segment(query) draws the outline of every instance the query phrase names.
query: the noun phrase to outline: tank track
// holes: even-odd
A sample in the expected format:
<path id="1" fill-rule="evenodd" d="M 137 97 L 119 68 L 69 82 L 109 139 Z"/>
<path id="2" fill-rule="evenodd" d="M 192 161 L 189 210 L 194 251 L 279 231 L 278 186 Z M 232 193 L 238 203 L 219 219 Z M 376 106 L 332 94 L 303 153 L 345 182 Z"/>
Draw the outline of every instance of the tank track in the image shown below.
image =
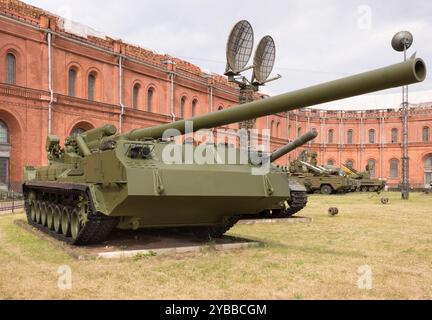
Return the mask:
<path id="1" fill-rule="evenodd" d="M 307 192 L 292 191 L 291 194 L 291 199 L 288 203 L 289 207 L 285 210 L 273 210 L 271 211 L 267 210 L 261 213 L 259 217 L 261 219 L 280 219 L 289 218 L 293 216 L 305 208 L 308 202 L 308 197 Z M 244 219 L 256 219 L 253 217 L 249 216 L 245 216 Z"/>
<path id="2" fill-rule="evenodd" d="M 369 185 L 364 185 L 360 187 L 359 186 L 359 191 L 362 192 L 382 192 L 385 188 L 385 186 Z"/>
<path id="3" fill-rule="evenodd" d="M 28 223 L 39 230 L 51 236 L 56 239 L 72 245 L 80 246 L 99 243 L 104 241 L 111 232 L 118 224 L 118 219 L 106 216 L 96 211 L 89 191 L 86 187 L 80 186 L 75 187 L 69 185 L 65 185 L 66 189 L 56 188 L 52 188 L 46 185 L 40 185 L 24 186 L 25 207 Z M 70 233 L 66 236 L 61 232 L 57 232 L 52 228 L 48 228 L 47 223 L 42 224 L 41 221 L 35 221 L 32 217 L 32 210 L 31 206 L 33 201 L 37 201 L 47 207 L 51 206 L 54 208 L 59 208 L 61 213 L 65 209 L 68 211 L 69 217 L 73 210 L 78 209 L 84 204 L 86 208 L 86 221 L 82 224 L 77 236 L 74 240 Z M 35 199 L 29 199 L 30 194 L 34 195 Z M 67 204 L 62 203 L 63 200 L 67 200 Z"/>
<path id="4" fill-rule="evenodd" d="M 197 237 L 202 239 L 206 239 L 210 240 L 214 238 L 220 238 L 234 226 L 241 218 L 241 216 L 232 216 L 230 217 L 225 219 L 224 223 L 214 226 L 203 227 L 199 227 L 187 229 L 187 232 L 189 232 L 193 234 Z"/>
<path id="5" fill-rule="evenodd" d="M 284 218 L 293 216 L 305 208 L 308 202 L 308 199 L 307 192 L 291 192 L 291 200 L 289 203 L 289 207 L 283 214 Z"/>

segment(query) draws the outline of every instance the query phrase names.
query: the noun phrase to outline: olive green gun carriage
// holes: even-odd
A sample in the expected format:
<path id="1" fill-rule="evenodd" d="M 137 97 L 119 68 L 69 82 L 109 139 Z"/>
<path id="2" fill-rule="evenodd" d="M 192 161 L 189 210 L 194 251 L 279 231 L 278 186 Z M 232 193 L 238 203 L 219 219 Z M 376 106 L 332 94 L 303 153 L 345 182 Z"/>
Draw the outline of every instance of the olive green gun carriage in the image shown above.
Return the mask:
<path id="1" fill-rule="evenodd" d="M 354 180 L 359 182 L 359 186 L 358 186 L 356 191 L 365 192 L 380 192 L 384 190 L 385 188 L 386 182 L 387 181 L 383 180 L 364 177 L 362 178 L 354 178 Z"/>
<path id="2" fill-rule="evenodd" d="M 386 184 L 386 180 L 371 178 L 370 171 L 360 172 L 346 165 L 343 165 L 342 168 L 346 173 L 348 177 L 354 181 L 356 187 L 355 191 L 362 192 L 380 192 L 384 190 Z"/>
<path id="3" fill-rule="evenodd" d="M 348 178 L 350 182 L 351 187 L 350 188 L 347 192 L 353 192 L 357 191 L 359 185 L 359 181 L 354 179 L 353 178 L 352 176 L 347 174 L 342 168 L 332 165 L 327 165 L 323 167 L 323 168 L 327 169 L 330 174 L 336 176 L 342 176 Z"/>
<path id="4" fill-rule="evenodd" d="M 290 170 L 291 176 L 295 178 L 305 186 L 308 193 L 313 193 L 317 192 L 328 195 L 335 193 L 347 193 L 353 191 L 354 184 L 352 179 L 334 173 L 322 167 L 311 165 L 310 163 L 296 159 L 290 165 Z"/>
<path id="5" fill-rule="evenodd" d="M 30 224 L 62 240 L 75 245 L 84 245 L 103 241 L 114 228 L 127 229 L 150 228 L 183 228 L 214 237 L 219 237 L 235 224 L 242 215 L 258 215 L 280 204 L 292 202 L 292 192 L 305 192 L 305 187 L 289 177 L 287 170 L 271 166 L 268 173 L 261 175 L 252 175 L 250 171 L 260 165 L 249 163 L 202 165 L 195 162 L 184 164 L 168 164 L 161 160 L 164 150 L 174 143 L 162 138 L 168 129 L 170 135 L 183 135 L 186 131 L 186 121 L 182 121 L 141 129 L 118 135 L 114 126 L 108 125 L 66 139 L 64 148 L 60 147 L 59 139 L 54 136 L 48 136 L 47 147 L 49 166 L 39 168 L 27 168 L 25 175 L 29 179 L 23 183 L 26 213 Z M 228 109 L 192 118 L 193 130 L 208 129 L 319 104 L 362 94 L 423 81 L 426 75 L 426 68 L 422 59 L 413 59 L 408 61 L 372 71 L 238 106 Z M 194 150 L 200 146 L 191 145 Z"/>

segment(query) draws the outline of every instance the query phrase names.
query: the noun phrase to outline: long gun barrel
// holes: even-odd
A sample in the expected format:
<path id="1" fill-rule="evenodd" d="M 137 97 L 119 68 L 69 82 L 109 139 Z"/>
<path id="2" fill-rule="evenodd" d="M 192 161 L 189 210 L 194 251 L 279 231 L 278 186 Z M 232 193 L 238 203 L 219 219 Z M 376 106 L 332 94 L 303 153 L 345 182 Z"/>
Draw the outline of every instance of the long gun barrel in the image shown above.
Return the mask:
<path id="1" fill-rule="evenodd" d="M 345 164 L 344 166 L 350 170 L 353 174 L 360 174 L 358 173 L 360 172 L 355 169 Z"/>
<path id="2" fill-rule="evenodd" d="M 269 161 L 273 162 L 277 160 L 292 151 L 311 141 L 317 137 L 319 133 L 315 130 L 313 130 L 298 138 L 279 149 L 273 153 L 272 154 Z"/>
<path id="3" fill-rule="evenodd" d="M 307 162 L 306 162 L 299 160 L 301 164 L 305 166 L 309 169 L 318 174 L 323 174 L 327 173 L 327 171 L 326 169 L 322 169 L 318 167 L 312 165 Z"/>
<path id="4" fill-rule="evenodd" d="M 348 174 L 352 176 L 356 176 L 358 172 L 356 172 L 356 170 L 350 167 L 346 164 L 343 164 L 341 167 L 342 170 Z"/>
<path id="5" fill-rule="evenodd" d="M 90 147 L 95 147 L 94 144 L 98 144 L 98 142 L 105 137 L 109 137 L 116 134 L 116 126 L 109 124 L 103 126 L 98 128 L 92 129 L 76 136 L 75 139 L 79 149 L 84 156 L 87 156 L 91 154 Z M 93 141 L 93 145 L 91 144 Z"/>
<path id="6" fill-rule="evenodd" d="M 218 127 L 270 115 L 308 107 L 328 102 L 377 91 L 411 84 L 423 81 L 427 73 L 425 64 L 422 59 L 417 58 L 371 71 L 287 93 L 241 105 L 236 107 L 200 116 L 194 117 L 189 120 L 193 122 L 193 131 Z M 184 134 L 186 130 L 186 120 L 182 120 L 171 123 L 142 129 L 137 129 L 125 134 L 119 136 L 120 139 L 129 140 L 141 140 L 147 138 L 151 138 L 155 139 L 162 138 L 166 130 L 172 129 L 167 137 Z"/>
<path id="7" fill-rule="evenodd" d="M 314 166 L 320 169 L 325 171 L 329 171 L 330 170 L 320 165 L 318 165 Z"/>

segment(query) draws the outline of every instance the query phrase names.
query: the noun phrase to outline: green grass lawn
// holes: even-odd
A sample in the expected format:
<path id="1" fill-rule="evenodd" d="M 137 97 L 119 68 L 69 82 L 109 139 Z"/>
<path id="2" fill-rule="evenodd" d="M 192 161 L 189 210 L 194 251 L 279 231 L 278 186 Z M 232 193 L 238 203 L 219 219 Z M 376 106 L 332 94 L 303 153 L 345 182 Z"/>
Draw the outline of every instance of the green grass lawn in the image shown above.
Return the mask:
<path id="1" fill-rule="evenodd" d="M 230 234 L 257 239 L 265 243 L 262 247 L 234 251 L 218 252 L 210 250 L 197 253 L 170 256 L 142 257 L 137 259 L 76 261 L 59 249 L 14 225 L 12 220 L 25 217 L 21 215 L 0 217 L 0 299 L 73 299 L 77 298 L 90 299 L 114 298 L 125 299 L 367 299 L 432 299 L 432 195 L 412 194 L 409 202 L 402 201 L 396 192 L 384 195 L 390 198 L 390 205 L 382 205 L 377 194 L 354 194 L 343 196 L 311 196 L 308 207 L 300 214 L 314 219 L 312 224 L 283 224 L 240 225 L 233 228 Z M 59 276 L 58 267 L 68 265 L 72 271 L 72 290 L 60 290 L 57 285 Z M 372 288 L 368 290 L 358 288 L 361 266 L 368 266 L 371 271 Z M 336 217 L 328 217 L 327 212 L 329 207 L 338 207 L 341 213 Z"/>

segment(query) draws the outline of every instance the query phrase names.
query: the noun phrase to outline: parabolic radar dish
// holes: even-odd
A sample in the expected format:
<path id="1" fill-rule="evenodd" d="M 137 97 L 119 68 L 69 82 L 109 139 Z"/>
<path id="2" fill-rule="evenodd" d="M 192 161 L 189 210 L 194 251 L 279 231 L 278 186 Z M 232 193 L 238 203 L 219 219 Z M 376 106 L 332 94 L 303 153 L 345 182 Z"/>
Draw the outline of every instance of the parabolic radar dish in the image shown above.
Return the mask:
<path id="1" fill-rule="evenodd" d="M 246 20 L 242 20 L 237 23 L 232 30 L 229 37 L 227 45 L 227 58 L 228 66 L 232 72 L 237 73 L 241 72 L 245 67 L 249 61 L 252 54 L 254 41 L 254 36 L 252 27 L 250 23 Z"/>

